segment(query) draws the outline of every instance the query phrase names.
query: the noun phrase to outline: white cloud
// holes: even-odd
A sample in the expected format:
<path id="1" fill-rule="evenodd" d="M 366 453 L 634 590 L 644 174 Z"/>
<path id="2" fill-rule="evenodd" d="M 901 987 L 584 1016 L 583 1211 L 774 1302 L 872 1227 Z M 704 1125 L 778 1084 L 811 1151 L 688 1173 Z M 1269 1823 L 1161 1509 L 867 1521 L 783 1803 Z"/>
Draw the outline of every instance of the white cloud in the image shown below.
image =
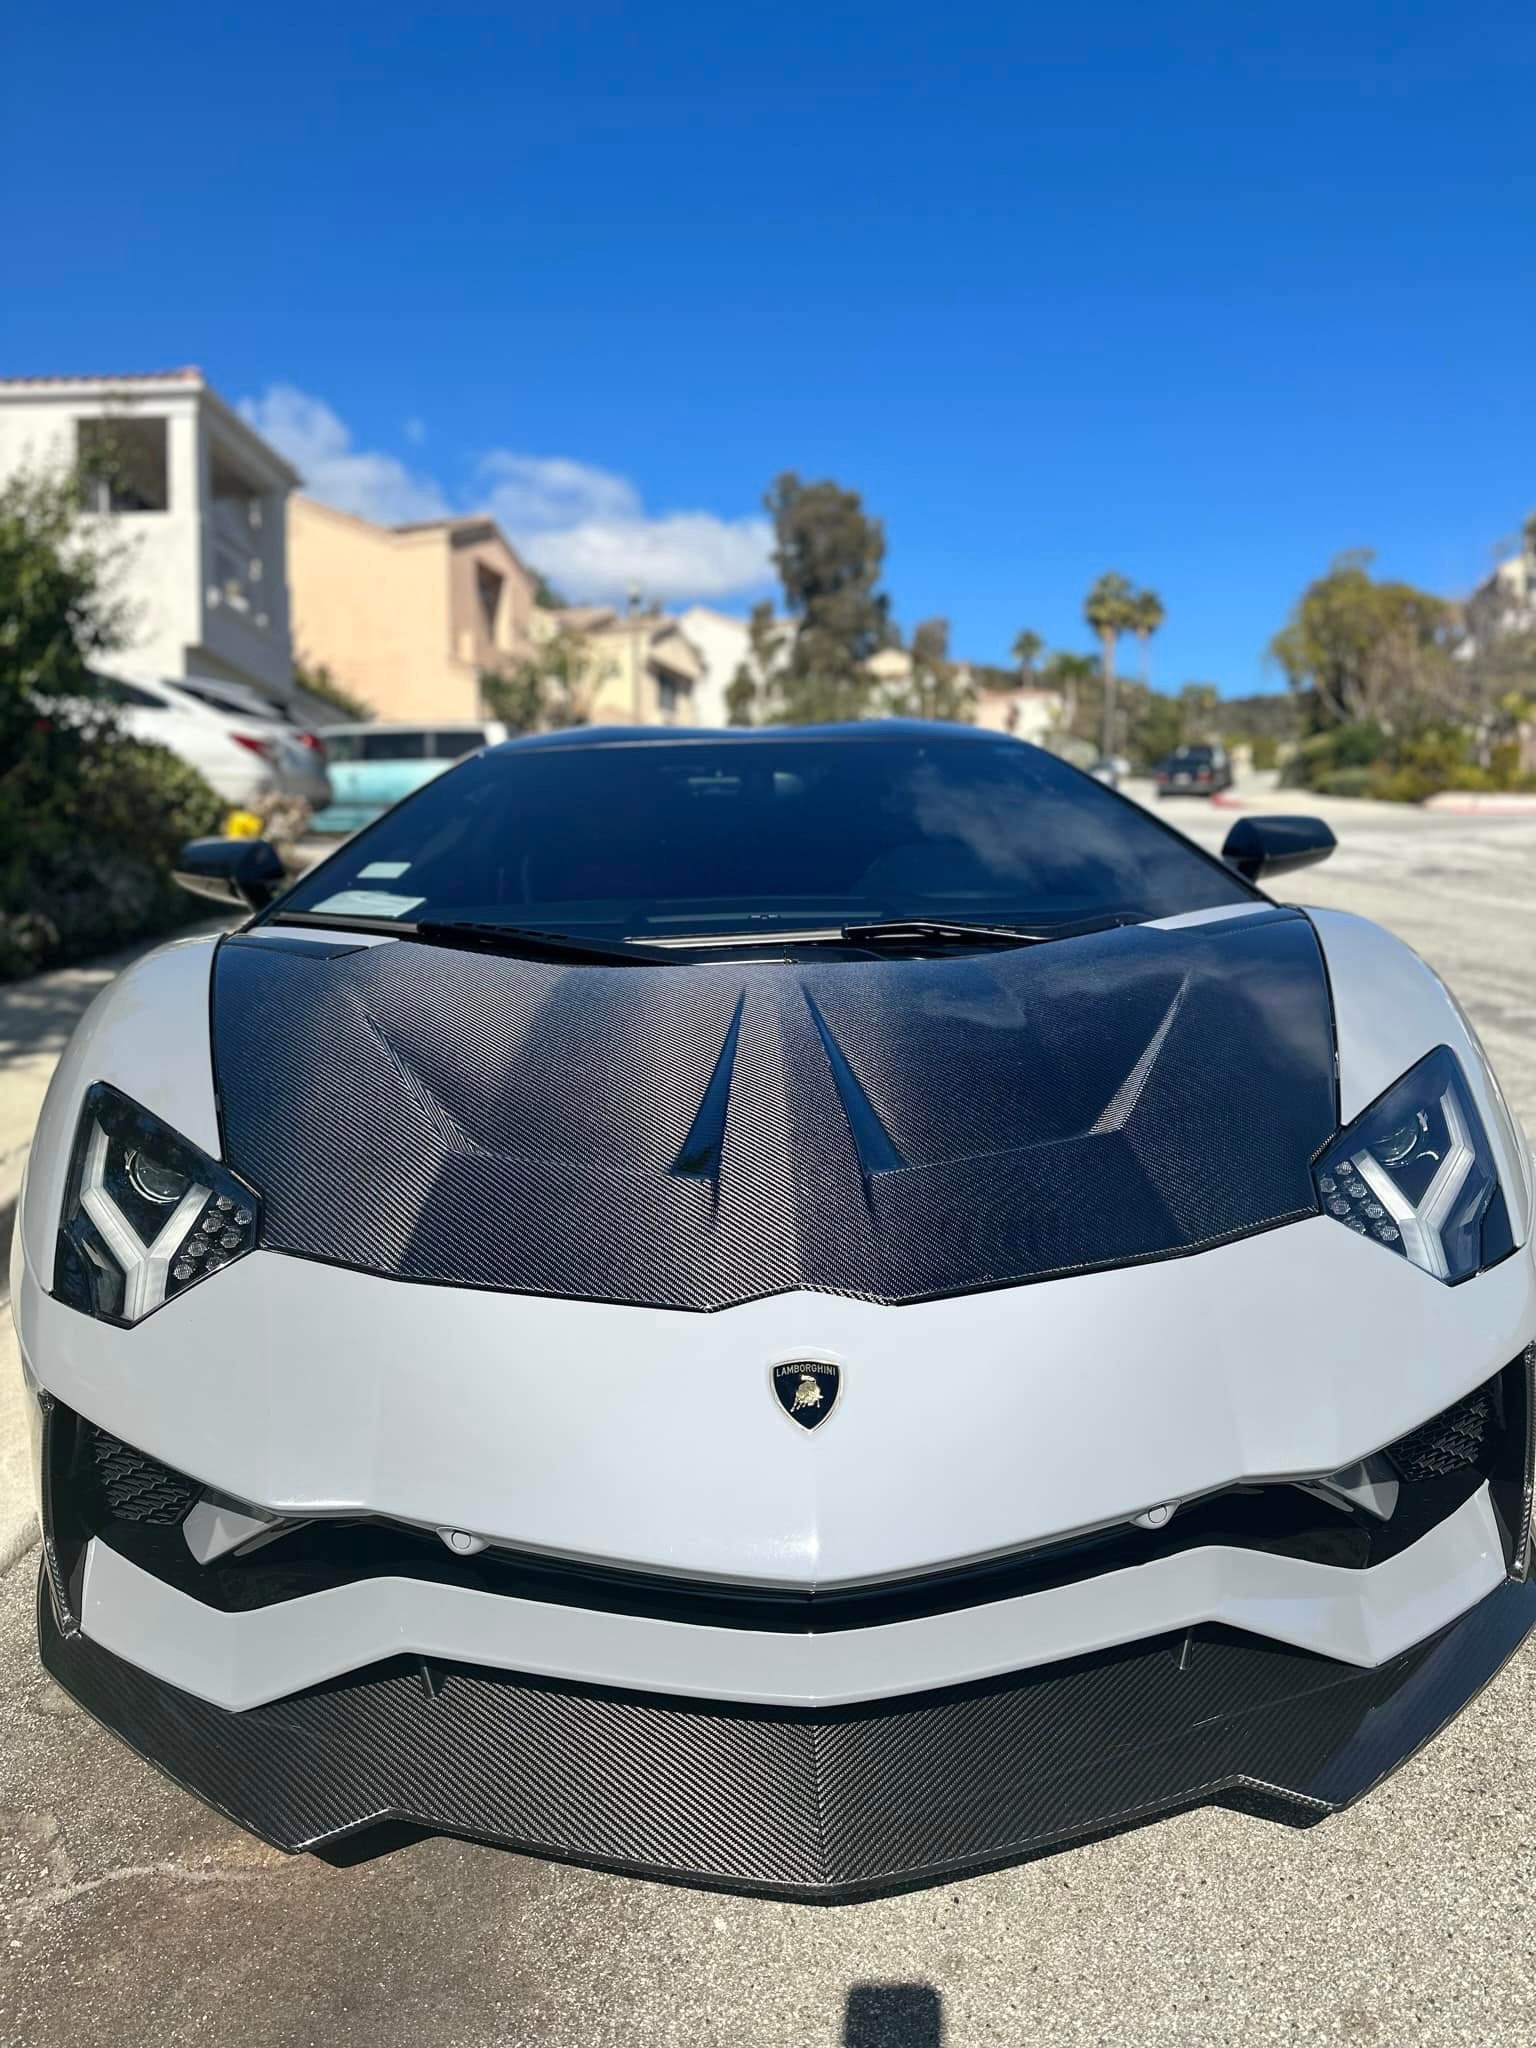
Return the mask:
<path id="1" fill-rule="evenodd" d="M 616 601 L 635 585 L 649 601 L 666 602 L 737 594 L 763 586 L 770 578 L 771 527 L 763 517 L 724 518 L 703 509 L 647 515 L 637 488 L 628 478 L 572 458 L 493 449 L 478 459 L 470 487 L 454 494 L 387 453 L 354 449 L 350 429 L 323 400 L 281 384 L 240 405 L 241 414 L 300 470 L 310 495 L 386 525 L 481 510 L 492 514 L 526 558 L 572 600 Z M 425 437 L 420 421 L 409 421 L 404 434 L 414 446 Z"/>
<path id="2" fill-rule="evenodd" d="M 752 518 L 728 520 L 703 512 L 644 518 L 584 521 L 563 530 L 525 536 L 522 549 L 562 592 L 574 598 L 613 600 L 634 585 L 649 600 L 666 602 L 721 596 L 762 586 L 768 579 L 772 535 L 767 520 Z"/>
<path id="3" fill-rule="evenodd" d="M 489 491 L 487 506 L 527 557 L 571 598 L 613 600 L 636 585 L 648 600 L 663 601 L 724 595 L 758 586 L 768 579 L 771 530 L 763 518 L 725 519 L 703 510 L 647 516 L 633 483 L 621 476 L 571 459 L 494 451 L 483 459 L 479 473 Z"/>
<path id="4" fill-rule="evenodd" d="M 354 450 L 349 428 L 325 402 L 288 385 L 270 386 L 260 399 L 240 401 L 240 415 L 298 469 L 309 494 L 339 508 L 387 525 L 446 516 L 451 509 L 440 487 L 431 479 L 414 474 L 396 458 L 385 453 Z"/>
<path id="5" fill-rule="evenodd" d="M 593 520 L 629 520 L 640 516 L 639 494 L 625 478 L 569 458 L 528 456 L 498 449 L 483 457 L 479 473 L 489 492 L 489 502 L 504 525 L 515 531 L 567 530 Z"/>

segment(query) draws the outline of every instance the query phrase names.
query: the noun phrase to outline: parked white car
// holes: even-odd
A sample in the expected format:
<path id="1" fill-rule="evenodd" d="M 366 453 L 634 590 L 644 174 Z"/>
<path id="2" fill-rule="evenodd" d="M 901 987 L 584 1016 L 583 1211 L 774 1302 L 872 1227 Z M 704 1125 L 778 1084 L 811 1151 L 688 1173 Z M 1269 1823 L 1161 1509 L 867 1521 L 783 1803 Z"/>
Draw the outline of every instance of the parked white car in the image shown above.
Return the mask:
<path id="1" fill-rule="evenodd" d="M 161 744 L 197 770 L 220 796 L 237 808 L 277 795 L 298 798 L 318 808 L 328 804 L 331 794 L 323 742 L 282 719 L 273 705 L 240 685 L 196 678 L 178 682 L 100 675 L 103 697 L 112 705 L 120 728 L 136 739 Z"/>

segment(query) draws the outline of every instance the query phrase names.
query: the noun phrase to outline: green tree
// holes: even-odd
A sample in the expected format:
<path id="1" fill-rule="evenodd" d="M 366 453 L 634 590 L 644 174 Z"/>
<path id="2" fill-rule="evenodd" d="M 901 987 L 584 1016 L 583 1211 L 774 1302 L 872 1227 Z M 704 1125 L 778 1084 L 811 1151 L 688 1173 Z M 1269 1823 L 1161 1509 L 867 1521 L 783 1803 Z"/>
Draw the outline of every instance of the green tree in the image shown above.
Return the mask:
<path id="1" fill-rule="evenodd" d="M 1150 687 L 1149 666 L 1149 651 L 1151 638 L 1161 627 L 1165 620 L 1165 609 L 1159 595 L 1151 589 L 1141 589 L 1132 598 L 1130 628 L 1138 641 L 1140 681 Z"/>
<path id="2" fill-rule="evenodd" d="M 535 581 L 533 600 L 535 606 L 543 609 L 560 610 L 566 608 L 566 599 L 541 571 L 534 569 L 532 573 Z"/>
<path id="3" fill-rule="evenodd" d="M 530 733 L 564 729 L 588 724 L 593 698 L 605 675 L 595 662 L 593 650 L 577 633 L 563 629 L 535 644 L 531 652 L 504 670 L 482 670 L 479 680 L 482 701 L 489 716 L 502 720 L 516 733 Z"/>
<path id="4" fill-rule="evenodd" d="M 130 743 L 115 728 L 110 691 L 94 667 L 118 645 L 128 622 L 114 590 L 122 557 L 94 520 L 79 519 L 80 481 L 76 476 L 22 474 L 0 487 L 0 977 L 26 973 L 184 924 L 197 913 L 170 877 L 174 853 L 185 839 L 216 830 L 225 807 L 195 772 L 163 748 Z"/>
<path id="5" fill-rule="evenodd" d="M 1128 579 L 1116 572 L 1105 572 L 1090 588 L 1084 603 L 1084 616 L 1089 626 L 1099 637 L 1102 653 L 1100 746 L 1106 758 L 1116 752 L 1116 690 L 1115 657 L 1118 639 L 1124 632 L 1135 629 L 1135 593 Z"/>
<path id="6" fill-rule="evenodd" d="M 101 696 L 90 665 L 119 645 L 127 627 L 125 607 L 112 593 L 121 557 L 102 540 L 99 527 L 79 517 L 79 486 L 74 476 L 22 472 L 0 490 L 0 772 L 7 772 L 22 759 L 49 702 L 65 699 L 81 702 Z"/>
<path id="7" fill-rule="evenodd" d="M 1388 727 L 1421 723 L 1445 710 L 1458 682 L 1450 666 L 1450 640 L 1455 614 L 1447 602 L 1403 582 L 1377 582 L 1370 573 L 1373 553 L 1364 549 L 1336 557 L 1327 574 L 1311 583 L 1297 602 L 1285 627 L 1273 637 L 1269 652 L 1301 697 L 1309 726 L 1318 732 L 1336 724 L 1376 722 Z"/>
<path id="8" fill-rule="evenodd" d="M 336 679 L 329 667 L 322 663 L 308 663 L 301 658 L 294 658 L 294 683 L 299 690 L 333 708 L 347 721 L 365 722 L 374 716 L 373 706 L 347 690 Z"/>
<path id="9" fill-rule="evenodd" d="M 1178 701 L 1182 722 L 1182 738 L 1189 740 L 1214 739 L 1220 698 L 1217 686 L 1208 683 L 1192 682 L 1182 686 Z"/>
<path id="10" fill-rule="evenodd" d="M 960 669 L 949 657 L 949 621 L 936 618 L 921 622 L 913 631 L 910 652 L 913 670 L 905 688 L 893 695 L 890 708 L 900 715 L 956 722 L 970 722 L 974 713 L 975 691 Z"/>
<path id="11" fill-rule="evenodd" d="M 730 724 L 734 726 L 750 726 L 761 722 L 768 710 L 775 671 L 781 660 L 783 632 L 770 600 L 765 600 L 753 607 L 748 623 L 749 649 L 726 689 L 726 705 Z"/>
<path id="12" fill-rule="evenodd" d="M 1136 701 L 1129 708 L 1127 750 L 1136 768 L 1148 769 L 1190 737 L 1181 702 L 1139 684 L 1134 693 Z"/>
<path id="13" fill-rule="evenodd" d="M 1298 702 L 1295 696 L 1286 691 L 1273 691 L 1243 697 L 1223 699 L 1221 712 L 1224 733 L 1235 741 L 1269 739 L 1284 744 L 1292 743 L 1299 734 Z"/>
<path id="14" fill-rule="evenodd" d="M 774 522 L 776 545 L 773 558 L 795 630 L 787 660 L 775 683 L 776 717 L 796 724 L 858 718 L 867 710 L 873 684 L 863 664 L 891 639 L 888 598 L 878 587 L 886 547 L 881 522 L 865 513 L 860 496 L 829 480 L 807 484 L 791 471 L 778 476 L 764 502 Z"/>
<path id="15" fill-rule="evenodd" d="M 1028 687 L 1034 682 L 1036 662 L 1044 651 L 1045 644 L 1041 636 L 1026 627 L 1017 634 L 1012 645 L 1011 652 L 1019 671 L 1019 683 L 1021 687 Z"/>
<path id="16" fill-rule="evenodd" d="M 1095 656 L 1058 650 L 1050 655 L 1039 675 L 1041 686 L 1058 693 L 1062 699 L 1061 730 L 1096 742 L 1102 720 L 1102 680 L 1099 662 Z"/>

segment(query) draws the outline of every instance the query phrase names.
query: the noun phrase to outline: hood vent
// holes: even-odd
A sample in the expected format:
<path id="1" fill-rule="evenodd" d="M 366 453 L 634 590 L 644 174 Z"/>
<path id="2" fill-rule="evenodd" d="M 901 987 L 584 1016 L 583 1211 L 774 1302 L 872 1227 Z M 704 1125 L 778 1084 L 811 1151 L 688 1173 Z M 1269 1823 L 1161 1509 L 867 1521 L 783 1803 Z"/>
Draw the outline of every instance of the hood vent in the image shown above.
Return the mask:
<path id="1" fill-rule="evenodd" d="M 228 1162 L 263 1191 L 266 1246 L 411 1280 L 702 1310 L 802 1287 L 897 1303 L 1173 1255 L 1316 1213 L 1308 1162 L 1335 1128 L 1332 1026 L 1319 949 L 1305 917 L 1278 909 L 1177 928 L 1128 927 L 1019 950 L 954 958 L 603 969 L 392 942 L 318 962 L 247 939 L 222 944 L 215 976 L 215 1048 Z"/>

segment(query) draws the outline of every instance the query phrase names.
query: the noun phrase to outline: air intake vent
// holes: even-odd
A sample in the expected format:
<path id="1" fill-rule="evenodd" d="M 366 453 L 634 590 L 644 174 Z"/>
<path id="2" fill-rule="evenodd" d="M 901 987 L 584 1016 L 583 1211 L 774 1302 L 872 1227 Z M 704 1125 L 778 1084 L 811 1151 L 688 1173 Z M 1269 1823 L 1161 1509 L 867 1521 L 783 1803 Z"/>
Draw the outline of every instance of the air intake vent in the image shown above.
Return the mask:
<path id="1" fill-rule="evenodd" d="M 1388 1447 L 1388 1454 L 1405 1480 L 1412 1482 L 1440 1477 L 1479 1463 L 1492 1420 L 1492 1401 L 1486 1389 L 1478 1390 Z"/>
<path id="2" fill-rule="evenodd" d="M 91 1432 L 91 1449 L 108 1511 L 116 1519 L 162 1526 L 179 1525 L 199 1495 L 196 1483 L 174 1472 L 99 1429 Z"/>

